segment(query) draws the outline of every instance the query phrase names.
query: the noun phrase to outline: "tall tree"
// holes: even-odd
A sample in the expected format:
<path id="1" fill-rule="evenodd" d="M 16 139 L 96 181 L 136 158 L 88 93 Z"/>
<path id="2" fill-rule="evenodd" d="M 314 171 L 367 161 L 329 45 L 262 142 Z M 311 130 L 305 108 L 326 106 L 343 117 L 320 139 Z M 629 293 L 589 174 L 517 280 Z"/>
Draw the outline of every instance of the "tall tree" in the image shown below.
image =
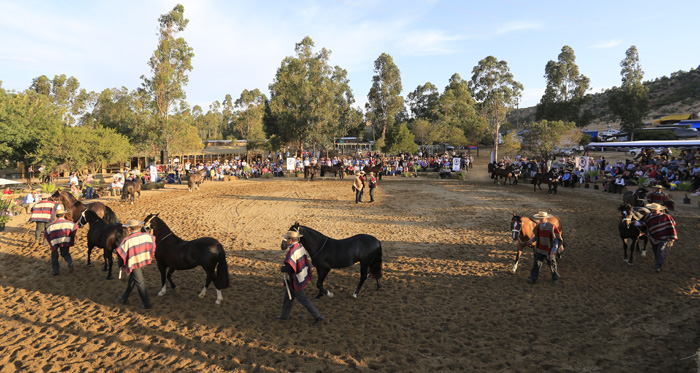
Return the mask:
<path id="1" fill-rule="evenodd" d="M 51 103 L 55 104 L 60 109 L 64 123 L 72 125 L 76 123 L 79 115 L 83 114 L 90 103 L 96 99 L 96 95 L 92 92 L 88 92 L 84 89 L 80 89 L 80 82 L 73 76 L 67 78 L 63 73 L 62 75 L 55 75 L 53 81 L 44 75 L 33 79 L 29 89 L 38 93 L 49 97 Z"/>
<path id="2" fill-rule="evenodd" d="M 500 126 L 505 120 L 507 113 L 516 106 L 521 94 L 523 88 L 522 84 L 514 80 L 513 76 L 509 69 L 506 61 L 500 61 L 492 56 L 488 56 L 480 61 L 472 70 L 473 75 L 469 83 L 469 87 L 477 102 L 477 109 L 479 114 L 486 124 L 487 131 L 493 137 L 494 151 L 494 158 L 498 160 L 498 151 Z"/>
<path id="3" fill-rule="evenodd" d="M 414 120 L 421 119 L 425 119 L 429 121 L 437 121 L 440 95 L 437 87 L 431 83 L 428 82 L 423 85 L 419 85 L 413 92 L 409 93 L 407 97 L 409 106 Z"/>
<path id="4" fill-rule="evenodd" d="M 263 118 L 265 110 L 265 104 L 267 100 L 266 96 L 257 89 L 250 91 L 245 89 L 240 96 L 235 102 L 235 107 L 238 111 L 236 117 L 234 128 L 236 132 L 240 134 L 242 138 L 247 139 L 247 148 L 252 149 L 260 147 L 263 143 L 265 139 L 265 135 L 263 131 Z"/>
<path id="5" fill-rule="evenodd" d="M 575 62 L 576 58 L 574 51 L 570 46 L 565 45 L 562 49 L 556 62 L 551 60 L 546 64 L 544 77 L 547 81 L 547 86 L 545 92 L 537 106 L 536 113 L 536 119 L 557 120 L 562 120 L 566 122 L 578 122 L 582 105 L 585 103 L 586 93 L 589 89 L 590 79 L 579 72 L 579 68 Z"/>
<path id="6" fill-rule="evenodd" d="M 621 121 L 621 126 L 622 130 L 630 134 L 630 139 L 633 140 L 638 132 L 644 125 L 643 118 L 650 112 L 648 88 L 644 86 L 642 81 L 644 74 L 640 64 L 637 48 L 633 45 L 627 49 L 625 58 L 621 62 L 622 85 L 620 89 L 615 89 L 609 97 L 609 106 L 611 110 Z"/>
<path id="7" fill-rule="evenodd" d="M 391 137 L 393 140 L 388 152 L 395 154 L 401 152 L 412 154 L 416 153 L 418 149 L 413 133 L 407 128 L 407 124 L 403 122 L 398 125 L 392 128 L 392 135 Z"/>
<path id="8" fill-rule="evenodd" d="M 583 133 L 577 129 L 574 123 L 570 122 L 541 120 L 533 123 L 528 127 L 528 131 L 523 135 L 524 141 L 527 145 L 530 151 L 542 157 L 548 157 L 552 155 L 554 148 L 558 147 L 563 148 L 578 145 L 581 139 Z"/>
<path id="9" fill-rule="evenodd" d="M 448 129 L 449 137 L 447 140 L 454 145 L 464 145 L 468 142 L 472 143 L 483 137 L 486 130 L 485 122 L 480 119 L 476 111 L 476 102 L 472 96 L 469 86 L 469 82 L 462 79 L 459 74 L 455 73 L 450 79 L 449 82 L 439 100 L 439 116 L 441 120 Z M 458 129 L 462 133 L 461 135 L 454 129 Z"/>
<path id="10" fill-rule="evenodd" d="M 376 132 L 380 133 L 380 139 L 375 142 L 375 147 L 382 148 L 392 145 L 387 142 L 386 136 L 387 130 L 393 128 L 396 114 L 400 111 L 403 106 L 404 100 L 400 95 L 402 90 L 402 86 L 399 68 L 395 65 L 391 56 L 383 52 L 374 63 L 374 69 L 373 84 L 368 94 L 368 101 L 366 104 L 366 115 Z"/>
<path id="11" fill-rule="evenodd" d="M 175 139 L 176 133 L 183 129 L 178 127 L 179 123 L 169 123 L 172 107 L 176 107 L 178 103 L 186 98 L 184 87 L 188 82 L 188 72 L 192 70 L 191 60 L 194 56 L 193 50 L 182 37 L 177 37 L 185 28 L 189 21 L 184 16 L 184 7 L 178 3 L 169 13 L 162 15 L 159 19 L 159 39 L 158 46 L 148 63 L 152 73 L 152 77 L 148 78 L 141 76 L 143 89 L 151 96 L 155 110 L 157 124 L 161 129 L 158 144 L 161 148 L 170 151 L 170 144 Z"/>
<path id="12" fill-rule="evenodd" d="M 289 56 L 283 60 L 273 82 L 269 87 L 271 94 L 269 109 L 266 113 L 265 126 L 267 132 L 278 135 L 274 140 L 275 145 L 293 142 L 299 144 L 299 149 L 303 151 L 304 143 L 309 142 L 315 145 L 328 144 L 334 133 L 343 108 L 347 109 L 353 101 L 346 76 L 346 71 L 338 67 L 331 68 L 328 62 L 331 51 L 323 48 L 317 53 L 313 53 L 314 41 L 307 36 L 295 46 L 296 57 Z M 346 104 L 339 105 L 338 99 L 345 100 Z"/>

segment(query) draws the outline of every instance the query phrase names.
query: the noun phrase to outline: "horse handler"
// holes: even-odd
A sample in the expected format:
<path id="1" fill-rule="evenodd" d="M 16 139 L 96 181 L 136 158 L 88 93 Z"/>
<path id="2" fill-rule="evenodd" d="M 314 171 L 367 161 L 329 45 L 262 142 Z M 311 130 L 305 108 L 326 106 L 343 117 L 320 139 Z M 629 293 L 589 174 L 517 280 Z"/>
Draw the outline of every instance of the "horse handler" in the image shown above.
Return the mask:
<path id="1" fill-rule="evenodd" d="M 286 240 L 282 242 L 282 249 L 288 249 L 283 264 L 280 269 L 285 275 L 285 284 L 286 290 L 282 310 L 282 314 L 276 318 L 283 320 L 288 320 L 293 304 L 294 297 L 306 308 L 315 320 L 313 324 L 315 326 L 319 325 L 324 319 L 305 293 L 304 289 L 308 283 L 312 278 L 312 271 L 310 257 L 308 253 L 298 240 L 303 236 L 297 231 L 289 231 L 282 237 Z"/>
<path id="2" fill-rule="evenodd" d="M 365 181 L 364 177 L 365 173 L 364 171 L 360 171 L 356 177 L 353 182 L 353 190 L 355 191 L 356 195 L 356 201 L 355 199 L 356 204 L 362 202 L 362 199 L 365 185 Z"/>
<path id="3" fill-rule="evenodd" d="M 666 249 L 672 247 L 674 241 L 678 239 L 675 220 L 669 215 L 664 213 L 665 207 L 657 202 L 644 206 L 651 211 L 634 224 L 638 226 L 644 224 L 648 230 L 648 236 L 652 244 L 653 251 L 655 256 L 655 269 L 658 274 L 661 270 L 662 266 L 665 259 Z"/>
<path id="4" fill-rule="evenodd" d="M 374 175 L 374 172 L 370 172 L 369 175 L 368 182 L 370 199 L 370 203 L 372 203 L 375 201 L 374 197 L 374 193 L 377 186 L 377 181 Z"/>
<path id="5" fill-rule="evenodd" d="M 72 273 L 74 269 L 73 261 L 69 251 L 70 247 L 74 246 L 75 242 L 75 236 L 77 229 L 77 224 L 64 218 L 66 213 L 62 205 L 58 204 L 55 212 L 56 220 L 46 228 L 44 235 L 50 246 L 53 275 L 59 275 L 60 269 L 58 260 L 59 252 L 68 265 L 69 273 Z"/>
<path id="6" fill-rule="evenodd" d="M 152 306 L 146 288 L 141 268 L 142 267 L 151 263 L 155 252 L 156 244 L 155 237 L 149 233 L 141 232 L 140 227 L 145 223 L 132 219 L 122 226 L 128 229 L 129 235 L 120 244 L 116 251 L 123 261 L 125 271 L 129 276 L 126 289 L 123 295 L 119 296 L 119 300 L 122 304 L 126 304 L 129 296 L 135 285 L 143 304 L 139 306 L 142 309 L 150 309 Z"/>
<path id="7" fill-rule="evenodd" d="M 31 222 L 36 222 L 35 240 L 35 244 L 41 244 L 47 225 L 55 219 L 55 213 L 57 206 L 57 202 L 51 200 L 48 195 L 33 206 L 31 210 L 31 215 L 28 221 Z"/>
<path id="8" fill-rule="evenodd" d="M 528 242 L 531 244 L 536 242 L 533 267 L 532 268 L 530 276 L 527 280 L 528 283 L 533 284 L 537 282 L 540 269 L 544 261 L 546 260 L 550 268 L 552 275 L 552 283 L 557 285 L 559 276 L 557 269 L 556 256 L 558 247 L 563 244 L 562 232 L 554 225 L 548 222 L 548 218 L 553 216 L 545 212 L 540 212 L 532 217 L 539 220 L 539 224 L 534 228 L 535 236 Z"/>

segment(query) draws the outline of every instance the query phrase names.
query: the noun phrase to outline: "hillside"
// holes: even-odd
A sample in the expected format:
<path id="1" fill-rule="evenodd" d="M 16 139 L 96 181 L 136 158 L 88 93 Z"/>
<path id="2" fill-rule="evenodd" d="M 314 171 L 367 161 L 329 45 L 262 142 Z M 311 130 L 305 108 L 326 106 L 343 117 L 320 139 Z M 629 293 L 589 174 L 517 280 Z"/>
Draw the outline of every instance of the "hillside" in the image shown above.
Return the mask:
<path id="1" fill-rule="evenodd" d="M 687 113 L 700 113 L 700 66 L 687 72 L 683 71 L 674 72 L 669 77 L 665 76 L 644 82 L 645 86 L 649 88 L 651 110 L 645 121 L 649 122 L 665 115 Z M 619 130 L 619 122 L 612 115 L 607 105 L 609 96 L 613 90 L 609 89 L 602 92 L 589 94 L 590 100 L 584 105 L 583 110 L 590 110 L 596 119 L 586 128 L 595 129 L 607 129 L 608 125 Z M 508 120 L 514 123 L 517 117 L 520 123 L 524 123 L 534 121 L 536 106 L 515 110 L 509 114 Z"/>

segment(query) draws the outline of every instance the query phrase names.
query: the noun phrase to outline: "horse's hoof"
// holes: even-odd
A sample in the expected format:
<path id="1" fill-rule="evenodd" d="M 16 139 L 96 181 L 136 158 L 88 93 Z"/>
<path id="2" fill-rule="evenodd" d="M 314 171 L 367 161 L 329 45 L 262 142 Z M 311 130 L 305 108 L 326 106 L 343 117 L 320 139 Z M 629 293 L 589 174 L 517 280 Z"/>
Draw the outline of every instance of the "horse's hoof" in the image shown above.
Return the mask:
<path id="1" fill-rule="evenodd" d="M 331 298 L 335 295 L 330 291 L 327 292 L 328 297 L 330 297 L 331 297 Z"/>
<path id="2" fill-rule="evenodd" d="M 221 303 L 221 301 L 217 299 L 215 302 L 215 304 L 220 305 Z"/>
<path id="3" fill-rule="evenodd" d="M 646 251 L 645 250 L 641 252 L 642 257 L 646 257 Z"/>
<path id="4" fill-rule="evenodd" d="M 356 299 L 357 298 L 357 294 L 355 292 L 354 294 L 353 292 L 352 297 Z"/>

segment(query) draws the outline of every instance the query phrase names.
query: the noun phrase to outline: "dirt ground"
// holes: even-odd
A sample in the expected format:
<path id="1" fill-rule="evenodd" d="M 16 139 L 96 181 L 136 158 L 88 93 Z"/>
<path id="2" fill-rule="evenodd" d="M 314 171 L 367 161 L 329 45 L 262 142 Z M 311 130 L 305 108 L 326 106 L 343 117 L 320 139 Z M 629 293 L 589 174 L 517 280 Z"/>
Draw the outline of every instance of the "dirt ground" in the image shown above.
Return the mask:
<path id="1" fill-rule="evenodd" d="M 670 251 L 662 273 L 652 271 L 653 255 L 638 256 L 633 267 L 622 261 L 622 247 L 617 231 L 619 197 L 591 189 L 560 189 L 556 196 L 532 191 L 531 185 L 501 186 L 490 184 L 483 155 L 466 181 L 386 177 L 379 183 L 377 202 L 355 205 L 350 179 L 306 182 L 299 178 L 204 183 L 201 190 L 189 193 L 184 186 L 168 186 L 165 190 L 147 191 L 135 205 L 123 205 L 113 197 L 103 198 L 122 221 L 156 212 L 184 240 L 208 235 L 219 239 L 226 249 L 232 287 L 223 291 L 224 301 L 216 306 L 214 287 L 202 300 L 197 296 L 206 278 L 202 268 L 174 273 L 178 289 L 158 298 L 161 280 L 155 263 L 143 270 L 154 309 L 143 311 L 135 291 L 126 306 L 116 302 L 126 285 L 125 279 L 105 280 L 100 254 L 93 253 L 93 266 L 86 266 L 86 229 L 81 229 L 72 253 L 77 269 L 70 275 L 62 259 L 60 276 L 51 276 L 48 247 L 32 247 L 34 225 L 26 224 L 27 215 L 16 216 L 0 239 L 0 372 L 107 371 L 136 372 L 165 371 L 292 371 L 315 372 L 367 370 L 394 372 L 460 371 L 683 372 L 696 371 L 700 334 L 700 309 L 698 204 L 683 205 L 676 194 L 679 241 Z M 357 299 L 350 297 L 359 278 L 359 266 L 331 271 L 325 285 L 337 295 L 314 302 L 326 319 L 320 327 L 311 327 L 312 317 L 296 303 L 290 321 L 278 321 L 284 292 L 278 268 L 284 254 L 279 248 L 281 236 L 296 220 L 337 239 L 364 232 L 375 236 L 383 243 L 383 288 L 378 292 L 370 278 Z M 535 286 L 526 283 L 533 257 L 527 251 L 516 274 L 508 273 L 515 255 L 508 224 L 514 211 L 531 216 L 542 209 L 558 215 L 563 220 L 567 249 L 559 264 L 560 284 L 551 285 L 545 265 L 541 279 Z"/>

